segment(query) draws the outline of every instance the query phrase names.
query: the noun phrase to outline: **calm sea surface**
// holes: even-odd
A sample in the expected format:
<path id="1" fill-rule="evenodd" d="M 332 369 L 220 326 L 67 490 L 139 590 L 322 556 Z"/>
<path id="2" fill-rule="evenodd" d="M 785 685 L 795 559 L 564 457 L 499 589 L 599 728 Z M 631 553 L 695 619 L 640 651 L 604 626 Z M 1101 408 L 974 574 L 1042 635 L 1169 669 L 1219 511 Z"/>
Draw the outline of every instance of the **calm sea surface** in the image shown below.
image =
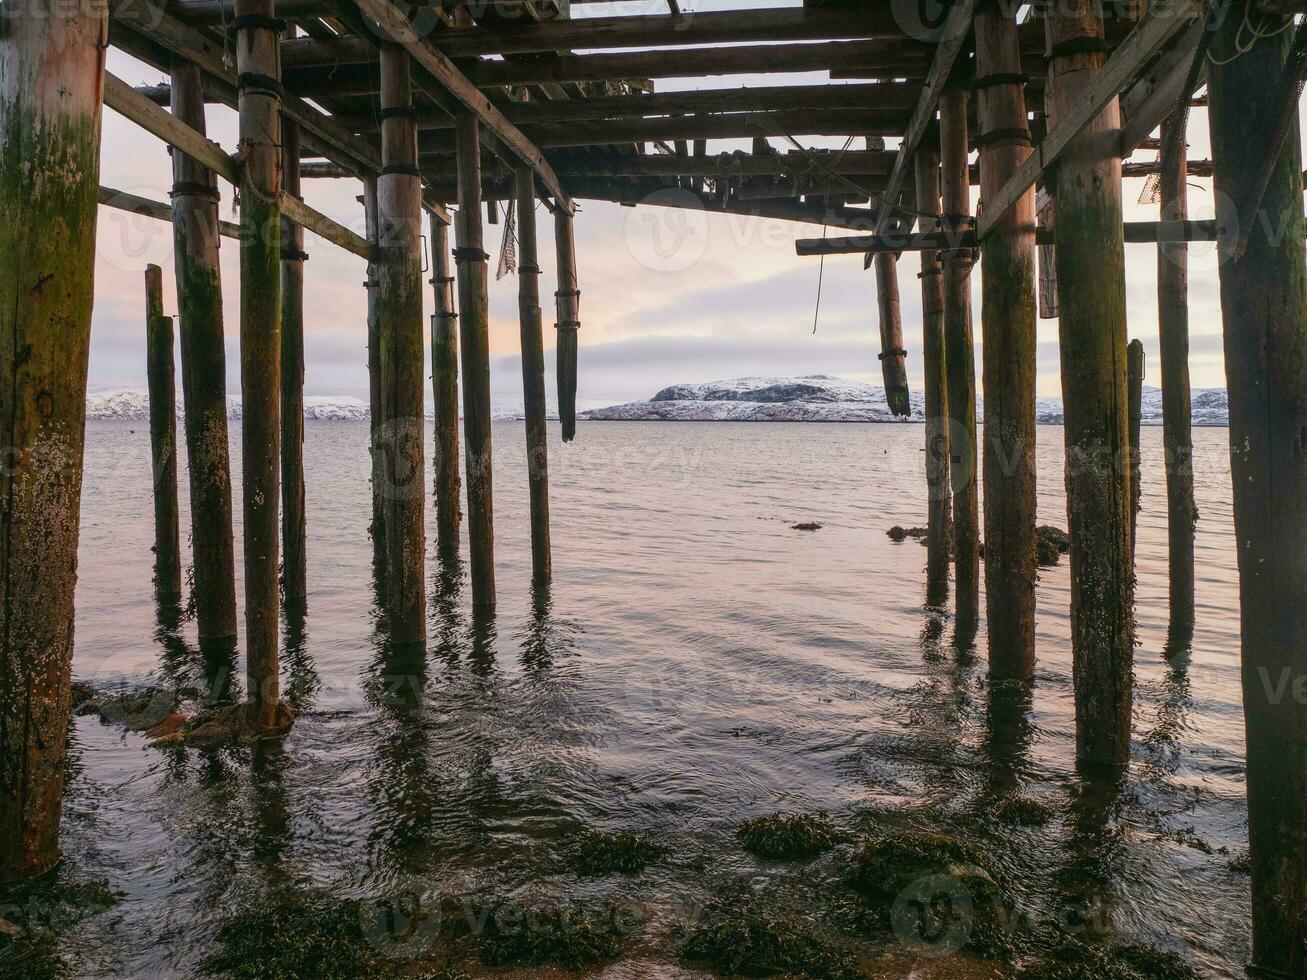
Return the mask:
<path id="1" fill-rule="evenodd" d="M 1040 571 L 1037 678 L 1027 711 L 987 687 L 983 631 L 973 653 L 954 651 L 948 614 L 925 606 L 924 547 L 889 541 L 887 527 L 925 523 L 923 427 L 913 425 L 589 423 L 567 448 L 550 432 L 554 589 L 547 605 L 532 602 L 522 424 L 494 424 L 498 614 L 492 623 L 473 623 L 466 583 L 431 566 L 428 654 L 397 662 L 378 640 L 372 580 L 366 423 L 312 423 L 306 431 L 310 602 L 305 622 L 287 625 L 283 688 L 300 713 L 277 774 L 256 779 L 238 753 L 166 753 L 91 716 L 75 720 L 77 765 L 63 832 L 70 867 L 123 893 L 120 904 L 70 929 L 63 940 L 80 976 L 192 976 L 211 949 L 220 920 L 266 890 L 287 887 L 367 899 L 479 891 L 540 899 L 611 898 L 636 905 L 648 922 L 624 975 L 676 975 L 673 945 L 659 936 L 724 886 L 740 880 L 817 918 L 838 873 L 838 853 L 810 868 L 757 862 L 733 838 L 739 820 L 777 810 L 825 811 L 849 831 L 919 822 L 969 828 L 992 850 L 1031 916 L 1062 916 L 1070 879 L 1093 926 L 1178 951 L 1211 977 L 1241 973 L 1248 946 L 1248 878 L 1228 865 L 1246 846 L 1235 561 L 1226 429 L 1196 431 L 1198 618 L 1192 649 L 1167 657 L 1165 501 L 1158 428 L 1145 429 L 1133 766 L 1123 787 L 1087 787 L 1075 776 L 1067 564 Z M 159 633 L 153 590 L 148 425 L 93 421 L 88 428 L 74 674 L 96 682 L 197 683 L 204 674 L 190 622 L 178 638 Z M 586 828 L 648 832 L 671 846 L 671 855 L 635 878 L 578 879 L 556 865 L 558 849 Z M 1060 428 L 1040 427 L 1040 521 L 1065 526 Z M 1043 827 L 995 827 L 984 802 L 1015 788 L 1056 808 Z M 790 529 L 797 522 L 821 522 L 817 533 Z"/>

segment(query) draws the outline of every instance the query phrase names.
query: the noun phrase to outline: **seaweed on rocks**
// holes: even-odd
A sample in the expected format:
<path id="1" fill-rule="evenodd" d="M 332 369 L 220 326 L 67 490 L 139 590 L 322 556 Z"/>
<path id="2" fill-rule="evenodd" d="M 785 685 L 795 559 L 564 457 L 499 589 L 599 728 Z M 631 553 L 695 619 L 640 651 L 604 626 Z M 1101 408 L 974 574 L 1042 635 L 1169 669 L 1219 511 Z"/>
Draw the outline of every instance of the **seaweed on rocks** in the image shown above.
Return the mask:
<path id="1" fill-rule="evenodd" d="M 836 844 L 839 838 L 838 831 L 824 813 L 810 814 L 775 813 L 745 821 L 735 832 L 745 850 L 759 857 L 777 860 L 793 860 L 811 858 L 828 850 Z"/>

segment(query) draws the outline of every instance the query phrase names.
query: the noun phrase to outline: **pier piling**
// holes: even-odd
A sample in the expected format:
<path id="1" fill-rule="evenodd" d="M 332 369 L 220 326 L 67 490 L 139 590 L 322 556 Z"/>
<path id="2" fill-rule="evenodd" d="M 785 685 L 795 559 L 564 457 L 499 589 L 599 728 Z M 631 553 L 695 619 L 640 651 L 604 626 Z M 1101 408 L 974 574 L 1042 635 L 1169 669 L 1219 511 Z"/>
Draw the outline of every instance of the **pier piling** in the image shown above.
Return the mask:
<path id="1" fill-rule="evenodd" d="M 304 420 L 304 262 L 306 258 L 302 227 L 283 216 L 281 223 L 281 397 L 282 579 L 283 599 L 290 606 L 303 606 L 307 595 L 305 487 L 303 461 Z M 298 123 L 282 118 L 283 185 L 286 194 L 301 198 L 300 161 L 300 133 Z"/>
<path id="2" fill-rule="evenodd" d="M 943 321 L 948 410 L 950 417 L 950 469 L 954 546 L 955 642 L 968 646 L 978 630 L 980 599 L 979 525 L 977 487 L 979 464 L 976 427 L 976 388 L 971 295 L 971 278 L 975 253 L 970 249 L 953 248 L 944 253 L 944 316 Z M 968 155 L 968 94 L 964 88 L 951 87 L 942 94 L 940 108 L 941 178 L 942 214 L 949 230 L 955 232 L 972 225 Z"/>
<path id="3" fill-rule="evenodd" d="M 1058 162 L 1054 200 L 1059 331 L 1066 453 L 1065 473 L 1071 573 L 1071 622 L 1078 760 L 1087 765 L 1120 766 L 1129 760 L 1133 647 L 1133 567 L 1131 543 L 1131 456 L 1127 394 L 1127 350 L 1124 251 L 1122 221 L 1119 100 L 1113 97 L 1100 114 L 1073 140 Z M 1048 12 L 1045 23 L 1050 59 L 1051 116 L 1058 120 L 1082 99 L 1103 68 L 1104 52 L 1090 49 L 1103 44 L 1103 23 L 1091 0 L 1069 0 Z"/>
<path id="4" fill-rule="evenodd" d="M 107 38 L 107 6 L 99 4 L 72 5 L 53 17 L 45 3 L 7 3 L 0 35 L 0 286 L 0 442 L 6 453 L 0 474 L 0 604 L 3 608 L 3 654 L 0 658 L 0 885 L 35 877 L 53 869 L 60 857 L 58 840 L 66 765 L 88 362 L 95 259 L 103 75 Z"/>
<path id="5" fill-rule="evenodd" d="M 559 207 L 555 212 L 555 239 L 557 274 L 556 308 L 557 312 L 556 363 L 557 395 L 563 442 L 571 442 L 575 437 L 578 358 L 578 337 L 580 326 L 580 295 L 576 260 L 574 218 L 565 208 Z"/>
<path id="6" fill-rule="evenodd" d="M 946 362 L 944 346 L 944 297 L 943 268 L 938 251 L 930 250 L 920 253 L 921 272 L 924 381 L 927 490 L 928 494 L 927 577 L 928 602 L 943 602 L 947 594 L 952 530 L 950 480 L 950 433 Z M 933 214 L 940 211 L 940 157 L 937 137 L 927 136 L 918 149 L 915 160 L 916 205 L 922 212 Z M 938 230 L 936 220 L 922 218 L 921 231 L 930 232 Z"/>
<path id="7" fill-rule="evenodd" d="M 381 49 L 382 171 L 378 179 L 378 269 L 377 286 L 380 327 L 381 386 L 383 413 L 380 430 L 386 517 L 386 611 L 391 641 L 401 644 L 421 643 L 425 636 L 425 508 L 424 419 L 421 182 L 417 166 L 417 133 L 412 111 L 412 87 L 408 55 L 398 45 L 384 44 Z"/>
<path id="8" fill-rule="evenodd" d="M 485 251 L 481 207 L 480 124 L 471 113 L 458 114 L 457 149 L 459 209 L 457 213 L 455 258 L 458 272 L 462 365 L 465 467 L 473 605 L 488 609 L 495 605 L 492 454 L 489 377 L 488 296 L 488 255 Z"/>
<path id="9" fill-rule="evenodd" d="M 1252 975 L 1274 977 L 1307 976 L 1307 868 L 1299 843 L 1307 839 L 1307 715 L 1302 692 L 1307 671 L 1307 258 L 1304 249 L 1303 183 L 1297 112 L 1292 112 L 1279 153 L 1267 154 L 1284 105 L 1285 73 L 1296 66 L 1288 55 L 1295 40 L 1285 18 L 1264 17 L 1255 40 L 1244 41 L 1240 4 L 1226 3 L 1211 43 L 1213 59 L 1208 63 L 1209 111 L 1221 255 L 1219 270 L 1227 382 L 1235 533 L 1239 571 L 1249 840 L 1252 886 Z M 1260 207 L 1250 214 L 1235 208 L 1265 182 Z M 1233 254 L 1241 221 L 1250 232 L 1243 255 Z"/>
<path id="10" fill-rule="evenodd" d="M 235 649 L 237 630 L 234 541 L 222 291 L 219 264 L 219 194 L 214 173 L 177 149 L 172 150 L 172 200 L 174 259 L 181 356 L 184 426 L 187 448 L 194 600 L 200 647 L 205 651 L 226 654 Z M 203 135 L 206 129 L 204 93 L 200 69 L 191 61 L 174 57 L 171 62 L 171 108 L 173 116 Z"/>
<path id="11" fill-rule="evenodd" d="M 380 261 L 375 257 L 367 264 L 367 363 L 369 379 L 369 415 L 370 423 L 369 442 L 372 518 L 369 527 L 373 548 L 374 579 L 384 587 L 384 577 L 386 565 L 386 537 L 385 466 L 381 443 L 381 428 L 385 412 L 383 403 L 379 289 Z M 366 237 L 375 247 L 379 239 L 379 223 L 377 178 L 371 177 L 364 181 L 364 202 Z"/>
<path id="12" fill-rule="evenodd" d="M 1191 631 L 1194 614 L 1194 542 L 1197 513 L 1194 491 L 1192 413 L 1189 368 L 1188 245 L 1181 240 L 1158 243 L 1158 306 L 1164 454 L 1167 488 L 1170 618 L 1176 632 Z M 1175 118 L 1163 124 L 1161 132 L 1160 166 L 1161 220 L 1187 221 L 1187 152 L 1184 123 Z"/>
<path id="13" fill-rule="evenodd" d="M 983 456 L 986 602 L 990 671 L 1000 677 L 1030 678 L 1034 669 L 1036 479 L 1035 474 L 1035 349 L 1036 341 L 1034 188 L 1025 192 L 981 244 L 984 418 Z M 1019 38 L 1013 10 L 993 0 L 984 0 L 975 16 L 978 137 L 982 202 L 995 196 L 1032 152 L 1023 87 Z"/>
<path id="14" fill-rule="evenodd" d="M 153 489 L 155 540 L 155 593 L 162 598 L 177 600 L 182 592 L 176 457 L 174 340 L 172 318 L 163 314 L 162 269 L 152 264 L 145 269 L 147 374 Z"/>
<path id="15" fill-rule="evenodd" d="M 1127 347 L 1128 373 L 1128 402 L 1130 465 L 1130 488 L 1131 510 L 1130 514 L 1131 552 L 1133 556 L 1137 535 L 1138 518 L 1141 508 L 1142 484 L 1142 474 L 1140 454 L 1142 417 L 1142 390 L 1145 377 L 1145 351 L 1142 341 L 1135 339 Z"/>
<path id="16" fill-rule="evenodd" d="M 431 346 L 435 441 L 434 458 L 434 477 L 437 519 L 437 545 L 440 555 L 445 557 L 457 555 L 459 546 L 461 476 L 459 455 L 458 338 L 458 316 L 455 309 L 454 287 L 455 279 L 451 266 L 448 225 L 432 213 L 429 224 L 432 247 L 432 278 L 435 306 L 432 322 L 432 342 Z"/>
<path id="17" fill-rule="evenodd" d="M 551 557 L 544 355 L 540 301 L 535 181 L 532 170 L 523 163 L 516 167 L 518 234 L 520 338 L 523 381 L 530 510 L 533 581 L 537 587 L 547 586 L 551 576 Z"/>
<path id="18" fill-rule="evenodd" d="M 280 296 L 281 248 L 279 196 L 281 192 L 281 119 L 278 42 L 273 0 L 237 0 L 236 59 L 242 84 L 239 90 L 239 131 L 243 162 L 241 174 L 240 333 L 242 402 L 242 466 L 243 486 L 247 692 L 250 724 L 258 731 L 277 728 L 280 685 L 278 664 L 279 564 L 278 560 L 280 360 Z"/>
<path id="19" fill-rule="evenodd" d="M 906 417 L 911 414 L 910 398 L 906 372 L 906 353 L 903 340 L 900 297 L 897 275 L 898 256 L 891 252 L 880 252 L 873 257 L 877 289 L 881 351 L 879 355 L 887 404 L 894 415 Z"/>

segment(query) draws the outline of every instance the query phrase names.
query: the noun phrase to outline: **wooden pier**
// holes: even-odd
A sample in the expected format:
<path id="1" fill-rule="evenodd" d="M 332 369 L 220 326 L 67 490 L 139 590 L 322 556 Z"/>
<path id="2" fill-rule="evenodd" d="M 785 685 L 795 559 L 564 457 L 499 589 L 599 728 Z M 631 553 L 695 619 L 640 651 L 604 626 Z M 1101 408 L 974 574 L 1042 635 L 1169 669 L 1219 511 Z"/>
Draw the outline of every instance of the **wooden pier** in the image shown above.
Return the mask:
<path id="1" fill-rule="evenodd" d="M 1298 846 L 1307 838 L 1307 717 L 1293 697 L 1276 700 L 1262 675 L 1301 680 L 1307 665 L 1307 285 L 1297 107 L 1302 30 L 1287 19 L 1301 5 L 1264 0 L 1155 0 L 1144 12 L 1071 0 L 1052 9 L 956 0 L 935 30 L 904 21 L 898 4 L 815 0 L 720 12 L 587 12 L 581 0 L 442 0 L 415 8 L 388 0 L 177 0 L 78 5 L 50 19 L 39 0 L 13 0 L 0 30 L 0 385 L 7 464 L 0 475 L 0 560 L 4 640 L 0 685 L 0 883 L 41 875 L 57 862 L 67 725 L 97 203 L 172 221 L 196 607 L 201 643 L 234 644 L 237 632 L 219 237 L 239 245 L 247 722 L 255 735 L 280 736 L 287 726 L 279 689 L 279 609 L 310 600 L 302 426 L 307 236 L 365 259 L 371 428 L 372 530 L 379 595 L 392 642 L 421 645 L 426 635 L 423 220 L 430 221 L 437 552 L 455 558 L 466 513 L 472 602 L 485 618 L 497 602 L 485 203 L 515 201 L 529 485 L 499 491 L 529 494 L 533 580 L 544 586 L 552 577 L 542 284 L 554 277 L 556 394 L 563 443 L 578 437 L 577 394 L 585 379 L 576 201 L 640 202 L 668 188 L 702 211 L 808 221 L 839 233 L 798 244 L 798 255 L 867 254 L 868 356 L 880 354 L 890 406 L 909 413 L 906 362 L 924 364 L 932 603 L 947 602 L 951 553 L 955 643 L 966 649 L 984 628 L 992 677 L 1027 684 L 1035 675 L 1036 243 L 1055 244 L 1062 367 L 1078 759 L 1085 768 L 1120 770 L 1130 759 L 1137 439 L 1130 433 L 1124 243 L 1157 242 L 1173 625 L 1193 622 L 1194 566 L 1185 241 L 1219 241 L 1242 603 L 1255 973 L 1300 978 L 1307 969 L 1307 874 Z M 170 341 L 155 268 L 149 314 L 160 590 L 180 592 Z M 173 152 L 170 204 L 99 187 L 101 104 L 162 140 Z M 906 351 L 898 279 L 903 251 L 920 251 L 924 349 Z M 311 207 L 314 177 L 356 180 L 363 236 Z M 719 84 L 687 92 L 656 92 L 657 79 L 826 72 L 833 84 Z M 1160 172 L 1160 222 L 1122 222 L 1122 176 Z M 1203 71 L 1209 87 L 1212 162 L 1186 160 L 1184 125 Z M 1184 183 L 1188 172 L 1213 173 L 1223 206 L 1214 223 L 1188 221 Z M 170 76 L 168 84 L 136 88 L 104 71 L 109 44 Z M 236 108 L 240 142 L 224 149 L 206 137 L 205 102 Z M 537 211 L 553 214 L 553 269 L 540 267 Z M 840 153 L 805 145 L 809 137 L 870 138 L 870 148 Z M 239 192 L 239 224 L 218 221 L 219 179 Z M 1035 189 L 1052 194 L 1052 230 L 1036 228 Z M 983 430 L 976 425 L 975 343 L 982 344 Z M 972 270 L 980 268 L 981 322 L 971 323 Z M 1143 146 L 1162 147 L 1157 160 L 1129 160 Z M 726 138 L 751 141 L 750 151 L 711 145 Z"/>

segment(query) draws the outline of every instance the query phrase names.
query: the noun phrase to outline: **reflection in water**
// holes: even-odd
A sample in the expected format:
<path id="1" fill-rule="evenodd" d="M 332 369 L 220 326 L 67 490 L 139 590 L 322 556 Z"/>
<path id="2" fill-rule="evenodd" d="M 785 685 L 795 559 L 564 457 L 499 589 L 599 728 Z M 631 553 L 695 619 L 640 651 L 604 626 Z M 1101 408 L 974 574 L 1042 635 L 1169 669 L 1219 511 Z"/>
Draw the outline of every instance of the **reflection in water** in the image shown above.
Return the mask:
<path id="1" fill-rule="evenodd" d="M 1029 758 L 1033 729 L 1030 716 L 1034 695 L 1034 683 L 1024 680 L 1011 679 L 991 683 L 986 709 L 983 751 L 985 757 L 988 792 L 996 798 L 1019 793 L 1026 782 L 1034 775 Z"/>
<path id="2" fill-rule="evenodd" d="M 297 716 L 312 708 L 315 697 L 321 686 L 321 681 L 308 647 L 308 634 L 306 622 L 306 610 L 303 603 L 287 603 L 284 608 L 282 665 L 283 683 L 283 697 Z"/>
<path id="3" fill-rule="evenodd" d="M 241 693 L 237 668 L 237 645 L 235 640 L 207 641 L 197 649 L 184 637 L 182 630 L 188 618 L 188 612 L 175 597 L 156 595 L 156 617 L 155 642 L 160 645 L 159 673 L 166 686 L 174 691 L 193 690 L 203 705 L 228 704 L 240 699 Z"/>
<path id="4" fill-rule="evenodd" d="M 1126 833 L 1118 817 L 1126 778 L 1124 772 L 1104 772 L 1082 776 L 1073 787 L 1069 810 L 1069 835 L 1064 847 L 1066 861 L 1055 872 L 1061 926 L 1069 933 L 1110 933 L 1117 927 L 1116 918 L 1120 887 L 1128 869 L 1130 855 Z"/>

